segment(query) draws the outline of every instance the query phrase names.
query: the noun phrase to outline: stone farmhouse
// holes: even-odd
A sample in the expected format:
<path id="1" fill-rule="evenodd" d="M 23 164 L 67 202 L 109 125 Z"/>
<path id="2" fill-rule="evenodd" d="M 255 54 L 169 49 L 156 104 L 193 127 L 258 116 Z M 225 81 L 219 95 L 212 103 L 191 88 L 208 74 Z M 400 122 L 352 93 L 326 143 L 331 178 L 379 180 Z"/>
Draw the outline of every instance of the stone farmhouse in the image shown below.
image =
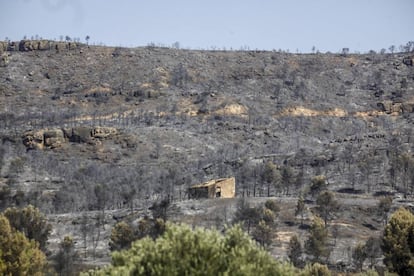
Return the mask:
<path id="1" fill-rule="evenodd" d="M 195 185 L 189 188 L 188 194 L 190 199 L 209 198 L 235 198 L 235 177 L 225 178 L 211 180 L 207 182 Z"/>

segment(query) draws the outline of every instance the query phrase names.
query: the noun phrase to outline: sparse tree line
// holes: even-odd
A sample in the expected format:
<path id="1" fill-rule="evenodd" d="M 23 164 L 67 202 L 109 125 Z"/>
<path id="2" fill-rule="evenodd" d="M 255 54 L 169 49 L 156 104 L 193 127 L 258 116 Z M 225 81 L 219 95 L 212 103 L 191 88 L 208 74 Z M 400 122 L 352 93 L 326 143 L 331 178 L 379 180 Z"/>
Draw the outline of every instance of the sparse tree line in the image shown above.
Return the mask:
<path id="1" fill-rule="evenodd" d="M 179 271 L 192 271 L 200 266 L 206 266 L 215 271 L 242 269 L 242 275 L 248 275 L 249 266 L 264 261 L 259 267 L 253 267 L 265 271 L 284 271 L 285 275 L 314 275 L 310 271 L 320 271 L 318 275 L 332 275 L 327 266 L 330 253 L 335 244 L 331 242 L 335 234 L 335 227 L 324 222 L 325 207 L 336 205 L 334 198 L 328 203 L 320 198 L 325 198 L 327 191 L 322 191 L 318 197 L 314 215 L 306 238 L 303 243 L 295 234 L 290 239 L 288 249 L 289 264 L 280 263 L 272 258 L 264 249 L 268 247 L 277 239 L 277 218 L 280 207 L 276 200 L 267 200 L 263 205 L 251 206 L 241 198 L 232 222 L 238 226 L 226 229 L 224 237 L 234 249 L 233 254 L 240 250 L 236 268 L 228 265 L 222 266 L 208 257 L 217 256 L 228 259 L 232 255 L 226 250 L 208 255 L 221 247 L 216 247 L 223 237 L 217 230 L 202 230 L 198 228 L 192 230 L 187 226 L 174 225 L 167 221 L 166 210 L 169 202 L 153 205 L 152 217 L 144 217 L 136 224 L 121 221 L 113 227 L 110 239 L 110 247 L 114 252 L 112 265 L 101 270 L 89 271 L 86 275 L 100 275 L 109 271 L 125 271 L 123 266 L 130 267 L 129 263 L 139 257 L 143 261 L 134 263 L 139 275 L 152 271 L 152 276 L 172 268 L 166 263 L 166 256 L 180 256 L 180 262 L 170 260 Z M 22 274 L 39 275 L 58 273 L 62 275 L 75 275 L 75 267 L 79 267 L 81 253 L 75 250 L 73 238 L 69 236 L 62 237 L 58 252 L 53 257 L 45 258 L 50 254 L 45 247 L 51 230 L 51 225 L 47 223 L 46 217 L 36 208 L 30 205 L 23 208 L 9 208 L 0 214 L 0 272 L 5 275 L 18 275 Z M 412 244 L 414 229 L 414 216 L 411 211 L 401 208 L 392 214 L 381 236 L 368 238 L 364 243 L 358 243 L 351 251 L 352 268 L 354 272 L 371 269 L 368 275 L 377 275 L 372 271 L 384 255 L 384 263 L 388 269 L 401 275 L 409 275 L 413 273 L 414 248 Z M 385 198 L 377 205 L 382 207 L 384 212 L 390 212 L 390 201 Z M 299 214 L 303 208 L 299 197 L 295 214 Z M 246 254 L 245 250 L 254 250 L 255 254 Z M 161 243 L 170 242 L 170 246 L 161 246 Z M 143 250 L 148 246 L 155 246 L 150 250 Z M 158 260 L 158 253 L 163 259 Z M 171 253 L 163 252 L 172 249 Z M 248 259 L 241 259 L 243 255 Z M 252 242 L 251 237 L 257 242 Z M 265 258 L 260 260 L 255 258 Z"/>
<path id="2" fill-rule="evenodd" d="M 14 188 L 13 178 L 23 172 L 27 162 L 36 165 L 37 170 L 46 170 L 72 180 L 62 190 L 51 204 L 59 212 L 83 211 L 94 210 L 98 211 L 96 220 L 85 219 L 81 225 L 85 225 L 84 234 L 85 253 L 94 255 L 97 243 L 102 239 L 101 234 L 105 210 L 113 208 L 112 204 L 133 210 L 136 203 L 153 194 L 174 195 L 170 196 L 149 199 L 145 208 L 152 206 L 152 217 L 143 218 L 137 226 L 125 222 L 115 226 L 111 240 L 111 248 L 115 250 L 129 247 L 133 240 L 147 236 L 155 238 L 163 233 L 165 219 L 170 200 L 176 200 L 177 182 L 182 177 L 178 168 L 171 168 L 156 176 L 158 180 L 149 178 L 147 188 L 139 185 L 145 177 L 146 167 L 137 168 L 136 175 L 129 175 L 130 168 L 112 170 L 108 167 L 101 167 L 91 162 L 88 166 L 78 166 L 74 160 L 61 167 L 52 153 L 34 151 L 26 159 L 16 158 L 10 161 L 8 185 Z M 328 184 L 325 175 L 311 177 L 310 182 L 304 181 L 300 187 L 302 195 L 298 200 L 295 212 L 303 228 L 309 227 L 307 239 L 303 240 L 293 237 L 290 244 L 289 255 L 293 264 L 301 268 L 307 263 L 327 263 L 332 247 L 331 237 L 335 236 L 335 224 L 329 225 L 339 207 L 334 193 L 328 190 Z M 277 219 L 280 208 L 276 202 L 268 201 L 262 206 L 250 206 L 241 198 L 234 221 L 240 223 L 247 233 L 263 247 L 270 247 L 277 236 Z M 262 168 L 252 174 L 257 180 L 257 196 L 272 196 L 278 194 L 294 193 L 298 175 L 287 165 L 280 167 L 270 161 L 263 164 Z M 378 260 L 378 239 L 374 237 L 352 249 L 352 264 L 357 270 L 367 266 L 374 267 Z M 33 200 L 40 195 L 27 195 L 17 192 L 12 198 L 3 187 L 2 200 L 3 208 L 13 205 L 17 206 L 4 212 L 20 222 L 25 221 L 17 215 L 18 210 L 29 203 L 41 206 L 44 202 Z M 400 180 L 399 188 L 410 187 L 411 157 L 408 153 L 397 154 L 396 173 L 396 185 Z M 66 270 L 76 258 L 71 239 L 62 237 L 61 254 L 60 260 L 64 260 L 59 269 Z M 378 201 L 378 215 L 386 224 L 392 201 L 391 196 Z M 44 243 L 44 236 L 48 234 L 47 226 L 38 226 L 36 232 L 40 249 Z M 309 216 L 309 208 L 317 215 L 308 227 L 304 222 L 304 218 Z M 8 149 L 2 146 L 2 155 L 7 154 Z M 94 248 L 92 252 L 86 253 L 87 246 Z M 115 182 L 110 179 L 122 179 L 121 183 Z M 47 205 L 43 205 L 44 210 L 52 210 Z M 119 174 L 109 176 L 117 170 Z M 284 187 L 284 183 L 289 183 L 290 187 Z M 153 183 L 160 183 L 159 187 L 153 185 Z M 32 234 L 24 233 L 33 239 Z M 45 231 L 42 239 L 41 230 Z M 69 169 L 76 168 L 73 173 Z M 131 187 L 130 183 L 138 183 Z M 115 187 L 120 189 L 116 193 Z"/>
<path id="3" fill-rule="evenodd" d="M 381 54 L 385 54 L 388 50 L 393 55 L 396 51 L 408 53 L 414 51 L 414 41 L 409 41 L 405 44 L 402 44 L 398 46 L 392 45 L 387 48 L 382 48 L 377 52 Z M 221 47 L 213 45 L 206 49 L 196 49 L 199 50 L 224 51 L 262 51 L 259 49 L 253 49 L 247 45 L 240 46 L 238 49 L 231 47 Z M 156 47 L 161 48 L 165 48 L 178 49 L 182 48 L 181 43 L 177 41 L 170 44 L 163 43 L 149 42 L 146 47 L 154 48 Z M 61 42 L 73 42 L 80 43 L 82 39 L 78 36 L 60 35 L 58 39 Z M 22 40 L 43 40 L 44 38 L 37 34 L 30 36 L 24 35 Z M 344 47 L 337 53 L 341 53 L 342 55 L 346 55 L 350 53 L 350 49 L 348 47 Z M 312 46 L 310 52 L 314 54 L 316 53 L 318 54 L 321 52 L 315 47 L 317 46 Z M 273 49 L 274 52 L 285 53 L 289 53 L 290 49 L 284 50 L 280 49 Z M 91 37 L 90 35 L 85 35 L 84 40 L 88 46 Z M 8 37 L 4 37 L 4 42 L 10 43 L 11 41 Z M 366 53 L 376 54 L 376 51 L 370 50 Z M 95 43 L 101 46 L 106 46 L 103 42 Z M 298 49 L 296 49 L 296 53 L 300 53 Z M 55 38 L 52 40 L 57 41 L 57 39 Z M 354 53 L 359 54 L 359 51 Z"/>
<path id="4" fill-rule="evenodd" d="M 51 151 L 48 156 L 41 152 L 33 151 L 28 159 L 15 158 L 10 162 L 8 185 L 13 186 L 14 177 L 23 172 L 27 163 L 37 164 L 35 169 L 46 170 L 73 180 L 57 194 L 51 206 L 59 212 L 96 210 L 103 213 L 108 209 L 121 207 L 134 209 L 138 205 L 134 205 L 151 195 L 156 196 L 147 202 L 146 209 L 153 201 L 159 201 L 163 198 L 155 195 L 168 195 L 165 202 L 179 199 L 176 181 L 181 182 L 182 176 L 177 168 L 171 168 L 161 173 L 147 179 L 148 186 L 141 187 L 142 179 L 145 179 L 145 167 L 138 168 L 135 175 L 128 174 L 129 168 L 122 169 L 116 175 L 108 176 L 117 170 L 91 163 L 87 166 L 77 167 L 75 160 L 71 166 L 60 167 Z M 297 171 L 298 167 L 287 164 L 280 166 L 270 161 L 263 164 L 249 175 L 243 172 L 248 177 L 253 177 L 258 180 L 245 187 L 244 196 L 269 196 L 291 194 L 302 190 L 302 195 L 298 200 L 295 215 L 301 218 L 302 226 L 309 204 L 304 202 L 313 202 L 312 209 L 317 215 L 311 225 L 302 227 L 309 227 L 308 239 L 301 240 L 297 237 L 292 237 L 289 247 L 289 258 L 295 266 L 304 267 L 306 263 L 327 263 L 332 249 L 332 239 L 335 235 L 335 225 L 328 224 L 335 216 L 338 203 L 333 192 L 329 191 L 326 177 L 322 175 L 312 177 L 308 183 Z M 277 235 L 277 219 L 278 207 L 273 202 L 266 202 L 265 206 L 253 207 L 240 203 L 240 212 L 236 213 L 235 221 L 241 222 L 245 230 L 263 247 L 269 247 Z M 134 239 L 149 235 L 154 238 L 163 234 L 164 220 L 144 218 L 136 229 L 129 224 L 116 225 L 111 248 L 117 250 L 129 247 Z M 394 167 L 390 166 L 390 178 L 395 177 L 392 187 L 409 197 L 412 191 L 412 176 L 413 160 L 409 153 L 401 151 L 396 141 L 395 151 L 390 151 L 389 155 Z M 381 256 L 379 248 L 385 248 L 380 239 L 373 237 L 355 246 L 350 254 L 353 266 L 357 270 L 368 267 L 374 268 Z M 50 207 L 39 201 L 39 194 L 26 194 L 19 190 L 13 197 L 2 187 L 2 200 L 3 208 L 12 205 L 22 207 L 29 203 L 41 206 L 47 211 Z M 96 249 L 97 242 L 102 239 L 100 229 L 104 223 L 103 216 L 85 230 L 85 249 L 88 244 Z M 62 270 L 67 269 L 76 258 L 70 237 L 62 240 L 61 258 L 66 264 L 60 264 Z M 391 196 L 380 200 L 378 207 L 378 215 L 386 224 L 392 201 Z M 371 169 L 361 170 L 361 181 L 367 181 L 366 188 L 369 192 L 367 176 Z M 162 203 L 157 215 L 152 216 L 162 218 L 164 213 Z M 346 172 L 352 159 L 343 164 Z M 76 173 L 72 174 L 68 168 L 76 168 Z M 110 182 L 116 179 L 122 179 L 121 183 Z M 223 152 L 224 155 L 232 156 L 232 152 Z M 2 146 L 3 156 L 7 149 Z M 133 239 L 122 240 L 125 236 Z M 359 162 L 369 162 L 369 158 Z M 295 183 L 300 179 L 301 186 Z M 181 191 L 186 192 L 184 184 Z M 132 187 L 130 183 L 138 183 Z M 152 184 L 159 183 L 159 187 Z M 122 234 L 115 234 L 118 230 Z M 113 189 L 119 187 L 119 191 Z"/>
<path id="5" fill-rule="evenodd" d="M 52 228 L 43 214 L 36 208 L 31 205 L 21 208 L 9 208 L 0 214 L 0 274 L 5 275 L 54 275 L 57 273 L 60 275 L 74 275 L 73 261 L 77 258 L 75 252 L 72 238 L 68 237 L 63 237 L 59 250 L 56 255 L 51 257 L 46 245 Z"/>
<path id="6" fill-rule="evenodd" d="M 340 233 L 339 226 L 335 223 L 329 224 L 332 220 L 337 218 L 336 214 L 340 206 L 334 193 L 328 190 L 326 182 L 323 176 L 317 176 L 312 179 L 312 183 L 308 190 L 307 194 L 298 198 L 295 212 L 295 216 L 300 218 L 299 229 L 307 229 L 306 238 L 301 240 L 295 233 L 290 239 L 287 252 L 290 261 L 293 266 L 307 270 L 311 267 L 316 266 L 325 271 L 323 275 L 331 275 L 326 266 L 330 264 L 330 254 L 337 245 L 336 240 Z M 389 241 L 391 237 L 395 238 L 401 234 L 395 230 L 391 230 L 391 234 L 386 234 L 390 227 L 401 227 L 390 225 L 397 215 L 392 215 L 389 223 L 388 218 L 393 199 L 388 196 L 380 199 L 376 208 L 378 212 L 372 215 L 384 220 L 386 230 L 383 236 L 370 236 L 365 242 L 361 242 L 350 248 L 348 253 L 349 259 L 347 264 L 333 268 L 339 271 L 348 271 L 360 272 L 367 269 L 376 275 L 373 271 L 379 263 L 383 256 L 392 255 L 400 246 L 390 249 Z M 245 198 L 240 198 L 237 204 L 236 211 L 232 219 L 232 224 L 238 224 L 262 248 L 270 248 L 272 244 L 277 243 L 278 221 L 280 206 L 277 200 L 270 199 L 259 205 L 250 205 Z M 148 218 L 142 219 L 136 226 L 122 221 L 115 225 L 112 231 L 110 244 L 112 250 L 129 249 L 132 241 L 130 237 L 142 237 L 143 234 L 150 237 L 154 240 L 162 233 L 159 229 L 165 230 L 165 218 L 153 220 Z M 385 259 L 384 262 L 391 271 L 399 271 L 393 266 L 397 265 Z M 222 229 L 223 222 L 216 226 L 218 230 Z M 396 258 L 393 262 L 402 262 Z M 303 220 L 306 216 L 306 224 Z M 401 219 L 398 223 L 404 223 Z M 397 213 L 402 211 L 398 209 Z"/>
<path id="7" fill-rule="evenodd" d="M 154 171 L 150 161 L 158 162 L 165 150 L 155 144 L 153 149 L 148 151 L 143 163 L 132 166 L 119 166 L 92 161 L 80 163 L 74 158 L 70 159 L 63 163 L 58 161 L 59 155 L 51 151 L 30 151 L 25 153 L 21 145 L 18 155 L 8 155 L 7 167 L 2 157 L 0 160 L 8 171 L 6 184 L 0 188 L 1 208 L 34 204 L 46 213 L 53 212 L 59 213 L 98 210 L 110 210 L 123 208 L 132 209 L 144 206 L 148 207 L 152 202 L 166 198 L 172 201 L 187 200 L 187 189 L 194 184 L 201 183 L 206 173 L 220 176 L 235 175 L 237 183 L 237 194 L 241 197 L 261 197 L 308 194 L 315 198 L 321 190 L 321 180 L 327 186 L 330 180 L 323 174 L 316 177 L 309 176 L 309 172 L 305 172 L 303 164 L 288 163 L 280 165 L 271 161 L 256 164 L 240 161 L 238 156 L 244 151 L 238 148 L 221 151 L 209 159 L 212 163 L 201 162 L 196 165 L 189 165 L 189 161 L 177 160 L 176 164 L 165 164 Z M 340 162 L 342 174 L 348 179 L 348 185 L 338 190 L 353 193 L 369 192 L 380 195 L 387 189 L 386 193 L 400 192 L 406 197 L 412 194 L 414 186 L 414 159 L 411 153 L 399 150 L 398 146 L 388 151 L 388 161 L 369 153 L 354 163 L 354 150 L 350 149 L 343 158 L 344 162 Z M 57 191 L 52 191 L 48 197 L 33 189 L 27 191 L 19 190 L 18 176 L 29 168 L 34 172 L 35 181 L 42 181 L 42 172 L 46 172 L 56 180 L 60 187 Z M 385 171 L 387 179 L 378 179 L 374 171 L 380 169 Z M 313 171 L 323 173 L 322 165 L 317 165 Z M 7 147 L 3 147 L 3 156 Z M 12 146 L 9 141 L 5 144 Z M 381 164 L 378 159 L 383 159 Z"/>
<path id="8" fill-rule="evenodd" d="M 413 167 L 413 156 L 402 146 L 402 142 L 396 137 L 388 141 L 387 149 L 361 149 L 362 145 L 348 144 L 338 153 L 338 157 L 335 161 L 311 159 L 313 157 L 298 151 L 293 159 L 279 161 L 280 157 L 263 158 L 264 162 L 252 162 L 242 158 L 250 153 L 242 144 L 225 145 L 217 152 L 198 162 L 196 167 L 187 160 L 182 166 L 167 164 L 155 173 L 149 165 L 119 167 L 92 161 L 79 164 L 73 159 L 64 164 L 56 161 L 57 156 L 52 152 L 21 152 L 20 157 L 15 156 L 10 160 L 8 186 L 2 188 L 4 196 L 14 187 L 19 175 L 29 166 L 36 172 L 46 171 L 52 175 L 62 179 L 66 184 L 49 203 L 49 207 L 41 208 L 46 212 L 52 209 L 58 212 L 89 210 L 96 210 L 103 207 L 113 209 L 134 206 L 134 202 L 141 201 L 146 198 L 159 198 L 168 197 L 174 200 L 186 199 L 186 191 L 189 185 L 201 182 L 205 176 L 216 177 L 235 175 L 237 180 L 237 194 L 243 197 L 272 196 L 299 194 L 312 181 L 312 174 L 333 175 L 331 170 L 338 170 L 338 174 L 347 179 L 347 187 L 352 192 L 379 192 L 388 187 L 407 196 L 411 194 L 414 186 Z M 154 149 L 149 151 L 142 163 L 161 160 L 165 152 L 160 142 L 154 142 Z M 18 205 L 24 200 L 28 203 L 35 203 L 39 194 L 32 190 L 32 194 L 23 195 L 20 191 L 10 203 Z M 99 197 L 105 197 L 105 207 L 98 203 Z M 19 144 L 19 140 L 9 141 L 5 140 L 5 143 Z M 378 172 L 385 173 L 385 178 L 379 178 Z M 97 193 L 99 187 L 103 187 L 104 193 Z M 77 195 L 78 190 L 85 191 L 84 195 Z M 265 153 L 272 150 L 262 149 Z"/>

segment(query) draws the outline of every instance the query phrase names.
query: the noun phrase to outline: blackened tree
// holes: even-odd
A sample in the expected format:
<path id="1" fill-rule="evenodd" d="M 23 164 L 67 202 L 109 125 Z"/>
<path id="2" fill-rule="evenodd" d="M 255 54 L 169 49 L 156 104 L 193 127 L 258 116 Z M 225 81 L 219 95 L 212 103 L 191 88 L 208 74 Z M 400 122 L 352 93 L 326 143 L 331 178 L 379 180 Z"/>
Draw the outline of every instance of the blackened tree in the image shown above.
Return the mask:
<path id="1" fill-rule="evenodd" d="M 333 192 L 329 191 L 323 191 L 318 197 L 316 201 L 317 205 L 316 210 L 321 218 L 323 219 L 326 228 L 329 220 L 332 219 L 333 214 L 336 212 L 339 206 L 338 201 L 337 201 Z"/>
<path id="2" fill-rule="evenodd" d="M 295 216 L 296 216 L 300 215 L 301 219 L 301 226 L 303 226 L 304 216 L 306 209 L 305 201 L 304 200 L 302 196 L 301 195 L 298 199 L 295 211 Z"/>
<path id="3" fill-rule="evenodd" d="M 65 236 L 63 240 L 61 242 L 59 246 L 60 247 L 58 253 L 55 257 L 56 264 L 55 265 L 56 271 L 60 274 L 58 275 L 66 276 L 70 276 L 75 274 L 75 270 L 74 269 L 76 266 L 75 267 L 74 263 L 77 257 L 77 254 L 74 247 L 74 243 L 73 238 L 69 236 Z"/>
<path id="4" fill-rule="evenodd" d="M 302 252 L 302 246 L 299 239 L 297 235 L 293 235 L 290 239 L 289 242 L 288 251 L 288 255 L 289 259 L 294 266 L 296 267 L 300 267 L 302 264 L 302 258 L 301 260 Z"/>

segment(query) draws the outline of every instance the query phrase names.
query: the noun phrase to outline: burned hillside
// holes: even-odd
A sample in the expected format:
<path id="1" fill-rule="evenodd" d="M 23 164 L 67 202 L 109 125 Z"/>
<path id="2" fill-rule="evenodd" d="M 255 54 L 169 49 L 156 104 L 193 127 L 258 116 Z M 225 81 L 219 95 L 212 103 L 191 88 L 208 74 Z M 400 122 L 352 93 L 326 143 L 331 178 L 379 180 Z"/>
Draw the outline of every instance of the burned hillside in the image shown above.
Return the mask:
<path id="1" fill-rule="evenodd" d="M 117 210 L 139 210 L 146 214 L 154 203 L 167 198 L 174 204 L 188 205 L 188 190 L 193 184 L 235 176 L 236 197 L 296 197 L 311 190 L 312 179 L 316 176 L 323 176 L 331 192 L 374 198 L 379 195 L 411 195 L 414 187 L 413 167 L 414 80 L 413 53 L 325 54 L 294 54 L 272 51 L 203 51 L 152 47 L 130 48 L 93 46 L 42 41 L 0 45 L 2 59 L 0 65 L 0 182 L 2 207 L 34 205 L 58 222 L 60 218 L 70 224 L 65 214 L 76 213 L 78 218 L 82 212 L 98 213 L 103 210 L 108 214 Z M 366 220 L 378 230 L 382 222 Z"/>

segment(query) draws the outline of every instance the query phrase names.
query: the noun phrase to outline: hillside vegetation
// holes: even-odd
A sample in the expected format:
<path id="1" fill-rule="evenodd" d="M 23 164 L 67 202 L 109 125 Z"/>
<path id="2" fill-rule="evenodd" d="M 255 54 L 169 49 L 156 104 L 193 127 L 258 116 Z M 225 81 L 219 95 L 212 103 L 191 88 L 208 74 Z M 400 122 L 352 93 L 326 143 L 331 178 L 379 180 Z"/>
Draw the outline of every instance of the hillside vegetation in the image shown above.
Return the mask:
<path id="1" fill-rule="evenodd" d="M 21 207 L 31 204 L 40 209 L 54 226 L 48 247 L 54 255 L 65 235 L 73 235 L 80 258 L 97 264 L 109 262 L 108 246 L 111 226 L 122 220 L 134 221 L 150 215 L 162 201 L 169 203 L 166 214 L 171 219 L 209 227 L 216 225 L 223 228 L 237 211 L 237 200 L 216 200 L 198 201 L 188 200 L 187 189 L 192 185 L 216 178 L 235 176 L 237 198 L 246 197 L 252 206 L 261 205 L 263 197 L 276 198 L 283 207 L 276 217 L 278 234 L 269 248 L 273 255 L 286 258 L 289 240 L 296 232 L 303 243 L 315 213 L 322 214 L 318 193 L 329 189 L 339 202 L 338 212 L 325 215 L 325 225 L 336 225 L 341 229 L 337 247 L 326 262 L 332 264 L 351 262 L 345 250 L 370 236 L 380 234 L 389 211 L 401 205 L 408 205 L 414 188 L 413 126 L 414 120 L 414 53 L 376 54 L 292 54 L 270 51 L 203 51 L 150 47 L 134 48 L 104 47 L 46 41 L 24 41 L 0 44 L 0 187 L 1 208 Z M 383 196 L 393 196 L 392 207 L 381 213 L 376 210 Z M 307 206 L 302 214 L 294 211 L 300 194 Z"/>

